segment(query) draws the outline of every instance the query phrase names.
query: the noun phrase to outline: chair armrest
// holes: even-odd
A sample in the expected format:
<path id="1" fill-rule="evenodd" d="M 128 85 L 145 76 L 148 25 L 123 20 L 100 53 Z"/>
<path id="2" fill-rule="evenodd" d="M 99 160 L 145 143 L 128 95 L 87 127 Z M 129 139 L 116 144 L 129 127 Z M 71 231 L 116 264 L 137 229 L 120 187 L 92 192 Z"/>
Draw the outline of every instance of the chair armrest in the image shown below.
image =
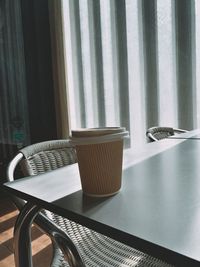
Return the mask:
<path id="1" fill-rule="evenodd" d="M 46 233 L 51 239 L 52 241 L 56 243 L 58 247 L 63 251 L 64 257 L 68 264 L 72 267 L 85 267 L 85 266 L 79 253 L 78 250 L 73 242 L 69 237 L 66 232 L 65 232 L 47 217 L 43 214 L 40 212 L 36 217 L 34 220 L 34 224 L 35 224 L 40 228 L 42 232 Z"/>

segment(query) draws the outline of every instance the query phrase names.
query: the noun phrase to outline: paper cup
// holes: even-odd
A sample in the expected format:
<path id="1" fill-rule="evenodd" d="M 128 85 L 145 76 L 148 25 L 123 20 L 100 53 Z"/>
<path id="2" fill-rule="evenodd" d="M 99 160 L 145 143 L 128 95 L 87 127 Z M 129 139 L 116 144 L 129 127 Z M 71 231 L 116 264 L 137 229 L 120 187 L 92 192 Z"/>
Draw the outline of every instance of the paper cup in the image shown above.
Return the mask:
<path id="1" fill-rule="evenodd" d="M 82 185 L 82 189 L 85 194 L 90 196 L 101 197 L 109 196 L 115 194 L 120 190 L 121 186 L 122 165 L 123 155 L 123 138 L 129 134 L 124 128 L 120 127 L 105 127 L 107 128 L 102 128 L 80 129 L 72 131 L 72 135 L 70 139 L 73 145 L 75 145 L 77 154 L 80 176 Z"/>

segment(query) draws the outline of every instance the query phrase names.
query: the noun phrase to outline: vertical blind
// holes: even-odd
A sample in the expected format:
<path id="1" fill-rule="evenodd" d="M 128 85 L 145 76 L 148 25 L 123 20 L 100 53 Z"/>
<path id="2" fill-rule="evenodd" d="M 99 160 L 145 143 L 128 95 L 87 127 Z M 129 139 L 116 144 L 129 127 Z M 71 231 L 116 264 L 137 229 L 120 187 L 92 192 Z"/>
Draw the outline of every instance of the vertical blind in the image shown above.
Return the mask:
<path id="1" fill-rule="evenodd" d="M 64 33 L 67 78 L 68 82 L 68 88 L 71 128 L 121 125 L 129 130 L 131 138 L 130 146 L 136 146 L 146 142 L 145 133 L 148 128 L 157 125 L 177 127 L 190 130 L 200 126 L 200 30 L 200 1 L 196 0 L 97 0 L 64 0 L 62 3 L 63 9 Z"/>
<path id="2" fill-rule="evenodd" d="M 24 54 L 23 39 L 21 15 L 21 4 L 19 0 L 14 1 L 10 0 L 1 0 L 0 3 L 0 146 L 1 150 L 0 155 L 0 162 L 2 162 L 6 159 L 10 159 L 16 151 L 13 150 L 14 147 L 20 147 L 29 143 L 30 142 L 29 125 L 29 120 L 27 112 L 26 78 L 25 77 L 25 59 Z"/>

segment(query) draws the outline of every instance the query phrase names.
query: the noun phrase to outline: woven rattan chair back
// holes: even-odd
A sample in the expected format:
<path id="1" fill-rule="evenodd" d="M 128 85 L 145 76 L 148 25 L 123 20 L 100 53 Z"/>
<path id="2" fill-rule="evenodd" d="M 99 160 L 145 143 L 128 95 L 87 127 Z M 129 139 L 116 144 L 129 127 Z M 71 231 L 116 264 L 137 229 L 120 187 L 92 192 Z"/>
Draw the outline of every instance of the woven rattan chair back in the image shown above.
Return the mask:
<path id="1" fill-rule="evenodd" d="M 32 145 L 20 150 L 20 151 L 24 156 L 23 160 L 20 163 L 23 172 L 26 176 L 30 175 L 30 176 L 44 173 L 48 171 L 54 170 L 61 167 L 72 164 L 77 162 L 76 154 L 75 149 L 71 146 L 67 140 L 57 140 L 53 142 L 49 141 L 45 142 L 43 142 L 39 144 Z"/>
<path id="2" fill-rule="evenodd" d="M 168 136 L 173 136 L 173 135 L 182 133 L 187 132 L 186 130 L 173 128 L 171 127 L 152 127 L 147 130 L 146 135 L 149 141 L 153 142 L 154 141 L 158 141 L 170 137 Z"/>
<path id="3" fill-rule="evenodd" d="M 44 211 L 46 216 L 64 230 L 75 245 L 84 262 L 84 266 L 93 267 L 126 267 L 130 266 L 147 267 L 169 267 L 170 265 L 133 248 L 132 248 L 80 225 L 67 219 L 52 213 L 48 211 Z M 52 141 L 44 142 L 27 147 L 20 150 L 21 155 L 23 155 L 23 160 L 21 156 L 19 161 L 25 175 L 35 175 L 56 169 L 57 168 L 70 164 L 76 163 L 76 153 L 74 148 L 70 146 L 69 142 L 66 140 L 58 140 Z M 62 252 L 54 245 L 54 258 L 51 266 L 53 267 L 60 266 L 65 267 L 69 266 L 67 262 L 64 259 Z M 73 265 L 77 267 L 78 265 Z"/>

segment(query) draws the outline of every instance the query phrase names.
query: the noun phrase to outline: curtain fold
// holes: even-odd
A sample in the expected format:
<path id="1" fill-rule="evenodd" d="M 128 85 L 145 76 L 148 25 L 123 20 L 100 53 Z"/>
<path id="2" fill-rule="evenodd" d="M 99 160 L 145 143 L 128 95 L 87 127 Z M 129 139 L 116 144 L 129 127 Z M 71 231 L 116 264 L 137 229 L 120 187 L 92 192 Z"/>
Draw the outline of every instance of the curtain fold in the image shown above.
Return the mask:
<path id="1" fill-rule="evenodd" d="M 105 125 L 106 121 L 105 104 L 104 81 L 103 76 L 104 78 L 103 69 L 103 58 L 102 43 L 101 22 L 100 3 L 98 0 L 96 1 L 92 1 L 92 0 L 89 2 L 89 6 L 91 6 L 92 10 L 93 17 L 92 18 L 93 25 L 94 43 L 93 41 L 94 56 L 92 64 L 92 68 L 94 72 L 93 74 L 94 80 L 94 88 L 96 92 L 96 97 L 95 102 L 97 109 L 97 119 L 99 126 L 101 126 Z"/>
<path id="2" fill-rule="evenodd" d="M 0 142 L 4 152 L 4 156 L 6 159 L 9 155 L 13 155 L 12 147 L 16 146 L 20 147 L 29 143 L 30 139 L 29 128 L 29 120 L 27 112 L 26 78 L 25 75 L 25 63 L 23 43 L 23 39 L 21 15 L 21 8 L 20 1 L 6 1 L 0 0 L 0 19 L 1 17 L 0 26 L 0 136 L 1 142 Z M 11 145 L 8 147 L 4 148 L 5 145 Z"/>
<path id="3" fill-rule="evenodd" d="M 62 24 L 63 26 L 62 11 L 62 5 L 61 1 L 52 1 L 48 3 L 49 14 L 50 32 L 51 38 L 52 60 L 53 73 L 54 95 L 56 115 L 57 137 L 62 139 L 69 136 L 69 112 L 66 91 L 67 82 L 65 76 L 65 50 L 63 46 L 63 29 Z M 65 114 L 65 116 L 62 115 Z"/>
<path id="4" fill-rule="evenodd" d="M 157 37 L 157 21 L 156 4 L 156 0 L 149 1 L 143 0 L 141 4 L 142 11 L 143 38 L 144 60 L 144 65 L 145 93 L 146 115 L 146 126 L 148 129 L 152 125 L 156 125 L 158 121 L 159 114 L 158 105 L 158 68 Z"/>
<path id="5" fill-rule="evenodd" d="M 177 105 L 178 111 L 178 120 L 181 124 L 183 128 L 188 128 L 190 129 L 196 127 L 196 115 L 195 93 L 196 89 L 195 82 L 195 27 L 195 1 L 191 0 L 189 1 L 185 0 L 181 1 L 175 1 L 175 13 L 176 21 L 175 25 L 176 35 L 176 56 L 177 60 L 176 64 L 177 72 L 177 91 L 178 101 Z"/>
<path id="6" fill-rule="evenodd" d="M 65 43 L 67 60 L 68 80 L 68 87 L 70 103 L 70 110 L 72 110 L 71 124 L 72 128 L 121 125 L 127 128 L 131 137 L 131 146 L 136 146 L 146 142 L 145 133 L 148 128 L 157 125 L 168 126 L 190 130 L 200 125 L 198 104 L 199 94 L 197 69 L 199 45 L 196 26 L 200 12 L 200 7 L 195 0 L 124 0 L 120 1 L 114 0 L 81 0 L 77 1 L 65 0 L 63 4 L 63 12 L 65 32 Z"/>
<path id="7" fill-rule="evenodd" d="M 116 1 L 115 13 L 116 19 L 117 38 L 116 40 L 117 44 L 118 66 L 118 71 L 116 76 L 117 76 L 119 87 L 119 102 L 120 112 L 119 110 L 120 123 L 124 128 L 125 126 L 127 130 L 130 131 L 130 116 L 129 105 L 126 104 L 129 102 L 128 74 L 128 68 L 127 47 L 127 43 L 126 22 L 126 4 L 125 0 L 121 0 L 123 1 Z"/>
<path id="8" fill-rule="evenodd" d="M 0 184 L 5 182 L 6 173 L 6 169 L 9 161 L 16 153 L 19 148 L 30 143 L 29 120 L 27 109 L 27 90 L 26 86 L 25 63 L 22 26 L 21 15 L 21 5 L 20 1 L 4 0 L 0 0 L 0 174 L 1 172 Z"/>

